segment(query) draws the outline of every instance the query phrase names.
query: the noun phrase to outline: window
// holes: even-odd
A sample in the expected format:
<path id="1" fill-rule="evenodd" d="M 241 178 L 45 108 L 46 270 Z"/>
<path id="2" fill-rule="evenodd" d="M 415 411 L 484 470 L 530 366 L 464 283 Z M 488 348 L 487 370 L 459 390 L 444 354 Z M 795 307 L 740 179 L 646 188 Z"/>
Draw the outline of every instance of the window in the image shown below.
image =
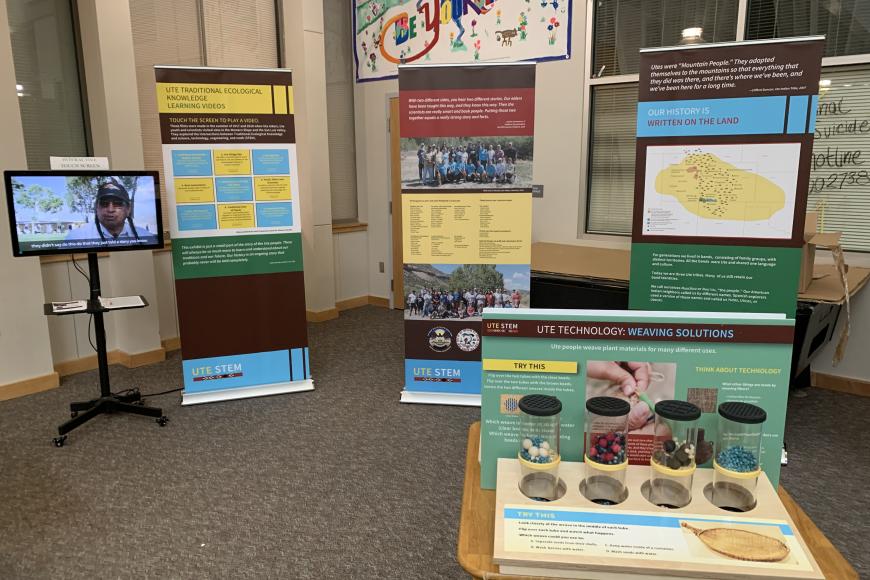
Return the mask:
<path id="1" fill-rule="evenodd" d="M 712 42 L 734 40 L 736 36 L 738 9 L 738 0 L 597 0 L 596 5 L 593 38 L 593 69 L 590 76 L 598 77 L 638 73 L 638 52 L 640 48 L 679 45 L 684 30 L 701 27 L 701 42 Z"/>
<path id="2" fill-rule="evenodd" d="M 870 232 L 867 225 L 870 220 L 870 65 L 823 69 L 814 143 L 808 209 L 818 211 L 820 224 L 826 231 L 842 231 L 844 235 L 842 241 L 844 247 L 850 250 L 870 252 Z"/>
<path id="3" fill-rule="evenodd" d="M 51 0 L 42 2 L 6 2 L 8 14 L 18 97 L 23 128 L 28 169 L 49 169 L 49 156 L 88 156 L 89 148 L 79 73 L 78 54 L 72 10 L 69 0 Z"/>
<path id="4" fill-rule="evenodd" d="M 748 0 L 748 12 L 746 34 L 747 39 L 763 39 L 813 35 L 826 35 L 825 55 L 829 57 L 870 53 L 870 2 L 865 0 Z"/>
<path id="5" fill-rule="evenodd" d="M 635 136 L 637 89 L 638 49 L 643 46 L 679 44 L 682 27 L 701 27 L 701 41 L 733 40 L 737 35 L 737 9 L 746 10 L 746 39 L 764 39 L 825 33 L 827 39 L 810 180 L 809 209 L 820 212 L 821 225 L 826 231 L 843 231 L 843 247 L 848 250 L 870 252 L 870 73 L 870 1 L 864 0 L 714 0 L 680 1 L 598 0 L 594 16 L 594 33 L 589 45 L 594 54 L 586 85 L 589 101 L 587 158 L 585 215 L 577 234 L 630 235 L 634 192 Z"/>
<path id="6" fill-rule="evenodd" d="M 591 120 L 591 131 L 589 143 L 589 185 L 587 229 L 588 233 L 597 233 L 630 235 L 633 203 L 636 148 L 636 111 L 638 88 L 636 82 L 618 85 L 601 85 L 592 87 L 591 104 L 594 114 Z"/>

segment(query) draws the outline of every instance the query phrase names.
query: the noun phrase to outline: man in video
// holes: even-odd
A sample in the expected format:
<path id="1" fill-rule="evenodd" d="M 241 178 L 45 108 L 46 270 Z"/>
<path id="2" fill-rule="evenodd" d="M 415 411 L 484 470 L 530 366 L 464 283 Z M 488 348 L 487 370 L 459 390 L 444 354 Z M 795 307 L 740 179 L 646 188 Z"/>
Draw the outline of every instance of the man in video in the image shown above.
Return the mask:
<path id="1" fill-rule="evenodd" d="M 134 244 L 140 241 L 151 243 L 157 234 L 134 225 L 132 217 L 132 203 L 128 192 L 121 184 L 114 180 L 103 184 L 99 187 L 95 200 L 95 220 L 70 231 L 66 236 L 66 240 L 97 240 L 106 241 L 110 240 L 127 241 Z"/>

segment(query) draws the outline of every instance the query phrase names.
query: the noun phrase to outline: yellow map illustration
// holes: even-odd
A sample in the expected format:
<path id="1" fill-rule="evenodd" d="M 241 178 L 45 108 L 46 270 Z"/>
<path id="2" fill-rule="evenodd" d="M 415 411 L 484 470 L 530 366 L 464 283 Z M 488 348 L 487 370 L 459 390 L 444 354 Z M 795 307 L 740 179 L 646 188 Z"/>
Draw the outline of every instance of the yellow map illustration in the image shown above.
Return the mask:
<path id="1" fill-rule="evenodd" d="M 785 207 L 786 197 L 783 189 L 765 177 L 729 164 L 712 153 L 689 153 L 680 163 L 669 165 L 656 176 L 655 187 L 659 193 L 675 197 L 685 209 L 702 218 L 722 220 L 749 221 L 766 220 Z"/>

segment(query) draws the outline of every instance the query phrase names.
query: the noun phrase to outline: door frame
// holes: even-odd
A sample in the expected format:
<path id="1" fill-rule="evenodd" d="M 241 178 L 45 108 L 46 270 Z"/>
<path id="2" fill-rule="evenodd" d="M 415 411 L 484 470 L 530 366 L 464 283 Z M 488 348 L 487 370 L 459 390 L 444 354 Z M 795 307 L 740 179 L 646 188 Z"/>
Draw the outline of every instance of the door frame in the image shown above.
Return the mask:
<path id="1" fill-rule="evenodd" d="M 395 309 L 404 310 L 403 266 L 404 266 L 403 253 L 402 207 L 401 178 L 401 146 L 399 129 L 400 125 L 400 116 L 399 97 L 397 93 L 389 93 L 387 97 L 387 123 L 389 150 L 388 157 L 390 192 L 389 204 L 390 214 L 389 226 L 391 249 L 390 255 L 391 297 L 391 308 Z"/>

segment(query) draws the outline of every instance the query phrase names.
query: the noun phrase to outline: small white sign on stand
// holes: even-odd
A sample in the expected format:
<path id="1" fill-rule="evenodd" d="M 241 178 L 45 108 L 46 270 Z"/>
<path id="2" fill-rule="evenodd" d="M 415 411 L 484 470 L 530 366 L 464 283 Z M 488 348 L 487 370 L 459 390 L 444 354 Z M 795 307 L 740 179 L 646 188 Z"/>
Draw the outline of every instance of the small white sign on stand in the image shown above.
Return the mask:
<path id="1" fill-rule="evenodd" d="M 50 170 L 110 170 L 108 157 L 68 157 L 50 156 Z"/>

